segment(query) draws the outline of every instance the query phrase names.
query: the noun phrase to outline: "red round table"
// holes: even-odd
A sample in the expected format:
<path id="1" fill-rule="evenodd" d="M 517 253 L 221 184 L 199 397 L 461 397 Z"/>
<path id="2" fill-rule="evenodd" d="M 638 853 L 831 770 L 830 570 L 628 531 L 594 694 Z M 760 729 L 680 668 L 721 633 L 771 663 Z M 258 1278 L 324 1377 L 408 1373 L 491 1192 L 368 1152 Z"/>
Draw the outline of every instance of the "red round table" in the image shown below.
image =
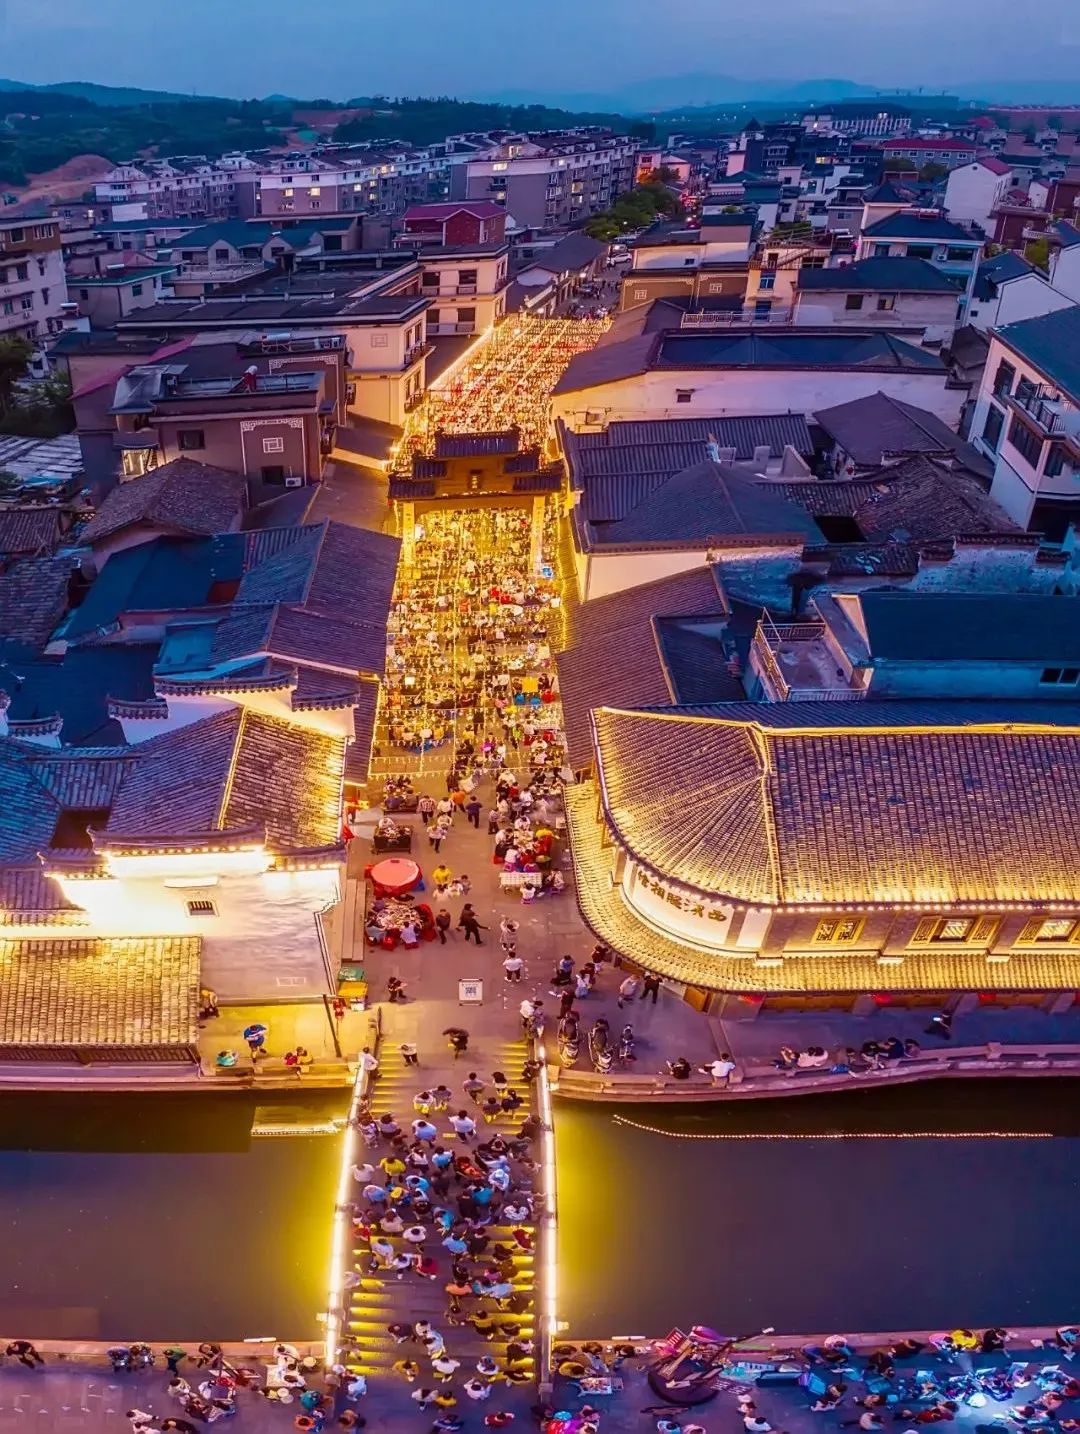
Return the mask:
<path id="1" fill-rule="evenodd" d="M 405 858 L 391 857 L 377 863 L 370 869 L 370 877 L 376 887 L 391 895 L 401 895 L 411 890 L 418 885 L 421 879 L 421 870 L 416 862 Z"/>

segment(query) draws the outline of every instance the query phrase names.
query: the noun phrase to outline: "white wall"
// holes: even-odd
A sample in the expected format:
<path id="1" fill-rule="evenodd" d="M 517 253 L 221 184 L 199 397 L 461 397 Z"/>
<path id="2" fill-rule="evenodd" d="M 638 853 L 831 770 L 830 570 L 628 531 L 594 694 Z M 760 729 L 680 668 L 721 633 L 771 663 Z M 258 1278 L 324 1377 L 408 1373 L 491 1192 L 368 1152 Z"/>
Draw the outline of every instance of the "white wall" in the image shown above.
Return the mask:
<path id="1" fill-rule="evenodd" d="M 849 311 L 846 306 L 846 292 L 808 289 L 799 294 L 794 319 L 799 325 L 833 325 L 864 326 L 869 324 L 887 329 L 904 328 L 919 329 L 927 341 L 942 341 L 952 335 L 956 324 L 959 293 L 895 294 L 895 308 L 888 310 L 877 310 L 878 293 L 863 294 L 863 308 Z"/>
<path id="2" fill-rule="evenodd" d="M 1011 174 L 998 176 L 977 162 L 959 166 L 950 172 L 946 187 L 945 206 L 950 218 L 959 223 L 976 223 L 987 233 L 992 232 L 991 213 L 1012 182 Z"/>
<path id="3" fill-rule="evenodd" d="M 1050 259 L 1050 268 L 1051 282 L 1056 290 L 1065 295 L 1074 302 L 1080 303 L 1080 244 L 1071 247 L 1059 249 Z"/>
<path id="4" fill-rule="evenodd" d="M 206 871 L 193 876 L 177 876 L 166 869 L 147 876 L 129 875 L 88 880 L 59 879 L 66 896 L 88 914 L 87 926 L 8 928 L 11 937 L 130 936 L 197 935 L 203 937 L 202 978 L 223 1001 L 286 1000 L 321 994 L 328 988 L 315 922 L 315 913 L 339 899 L 339 865 L 297 872 L 252 871 L 222 874 L 225 858 L 207 853 Z M 186 904 L 191 899 L 209 899 L 216 905 L 217 916 L 189 917 Z"/>
<path id="5" fill-rule="evenodd" d="M 979 300 L 973 296 L 967 310 L 967 319 L 977 329 L 987 332 L 991 329 L 1072 306 L 1073 301 L 1037 275 L 1033 273 L 1010 281 L 1000 286 L 997 294 L 992 300 Z"/>
<path id="6" fill-rule="evenodd" d="M 932 411 L 955 429 L 959 418 L 964 393 L 946 389 L 944 372 L 895 372 L 872 370 L 821 371 L 756 369 L 712 371 L 656 371 L 581 391 L 555 395 L 552 400 L 553 419 L 562 417 L 573 430 L 584 428 L 586 412 L 603 414 L 608 422 L 622 419 L 798 413 L 811 416 L 815 411 L 881 392 Z M 693 390 L 690 403 L 677 403 L 676 390 Z"/>

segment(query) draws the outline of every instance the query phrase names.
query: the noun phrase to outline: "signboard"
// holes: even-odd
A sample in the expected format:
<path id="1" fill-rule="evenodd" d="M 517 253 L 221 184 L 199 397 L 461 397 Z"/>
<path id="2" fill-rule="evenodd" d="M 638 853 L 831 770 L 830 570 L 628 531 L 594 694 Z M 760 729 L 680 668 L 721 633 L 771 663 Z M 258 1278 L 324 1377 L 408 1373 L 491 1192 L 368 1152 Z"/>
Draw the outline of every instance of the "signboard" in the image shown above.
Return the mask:
<path id="1" fill-rule="evenodd" d="M 459 1004 L 483 1004 L 483 980 L 479 978 L 467 978 L 458 980 L 458 993 Z"/>

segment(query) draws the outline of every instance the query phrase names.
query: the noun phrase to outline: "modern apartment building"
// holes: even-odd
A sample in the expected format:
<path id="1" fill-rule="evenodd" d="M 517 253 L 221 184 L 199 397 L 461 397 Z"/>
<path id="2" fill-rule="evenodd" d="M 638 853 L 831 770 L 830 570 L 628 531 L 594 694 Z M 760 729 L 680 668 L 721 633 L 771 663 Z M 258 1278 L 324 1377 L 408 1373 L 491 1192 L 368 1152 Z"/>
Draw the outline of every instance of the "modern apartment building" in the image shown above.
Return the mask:
<path id="1" fill-rule="evenodd" d="M 68 299 L 59 225 L 55 220 L 20 217 L 0 220 L 0 337 L 20 336 L 34 342 L 62 328 L 61 311 Z"/>
<path id="2" fill-rule="evenodd" d="M 503 205 L 508 215 L 520 226 L 533 229 L 564 228 L 606 208 L 617 195 L 633 187 L 638 144 L 634 138 L 587 130 L 547 135 L 516 136 L 503 140 L 451 171 L 451 198 L 492 201 Z"/>
<path id="3" fill-rule="evenodd" d="M 236 211 L 235 175 L 251 162 L 242 156 L 233 156 L 227 161 L 210 161 L 203 157 L 179 157 L 118 165 L 94 185 L 96 203 L 108 206 L 112 220 L 175 218 L 201 221 L 228 217 Z"/>

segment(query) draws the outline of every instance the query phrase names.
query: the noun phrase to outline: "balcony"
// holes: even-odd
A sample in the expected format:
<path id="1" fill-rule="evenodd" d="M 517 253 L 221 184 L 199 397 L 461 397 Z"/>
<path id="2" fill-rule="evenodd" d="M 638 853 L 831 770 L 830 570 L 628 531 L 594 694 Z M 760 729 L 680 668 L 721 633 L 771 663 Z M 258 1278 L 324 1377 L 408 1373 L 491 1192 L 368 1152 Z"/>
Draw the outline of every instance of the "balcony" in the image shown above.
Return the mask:
<path id="1" fill-rule="evenodd" d="M 429 337 L 449 336 L 475 333 L 476 329 L 475 322 L 465 323 L 444 323 L 436 324 L 428 323 L 427 332 Z"/>
<path id="2" fill-rule="evenodd" d="M 1030 419 L 1048 436 L 1067 436 L 1076 439 L 1080 434 L 1080 412 L 1071 409 L 1055 390 L 1047 385 L 1039 385 L 1020 390 L 1008 396 L 1010 402 Z"/>
<path id="3" fill-rule="evenodd" d="M 864 699 L 864 688 L 851 688 L 849 675 L 839 664 L 826 640 L 827 628 L 823 621 L 777 624 L 765 615 L 759 622 L 753 639 L 751 653 L 752 663 L 761 678 L 768 701 L 851 701 Z"/>

